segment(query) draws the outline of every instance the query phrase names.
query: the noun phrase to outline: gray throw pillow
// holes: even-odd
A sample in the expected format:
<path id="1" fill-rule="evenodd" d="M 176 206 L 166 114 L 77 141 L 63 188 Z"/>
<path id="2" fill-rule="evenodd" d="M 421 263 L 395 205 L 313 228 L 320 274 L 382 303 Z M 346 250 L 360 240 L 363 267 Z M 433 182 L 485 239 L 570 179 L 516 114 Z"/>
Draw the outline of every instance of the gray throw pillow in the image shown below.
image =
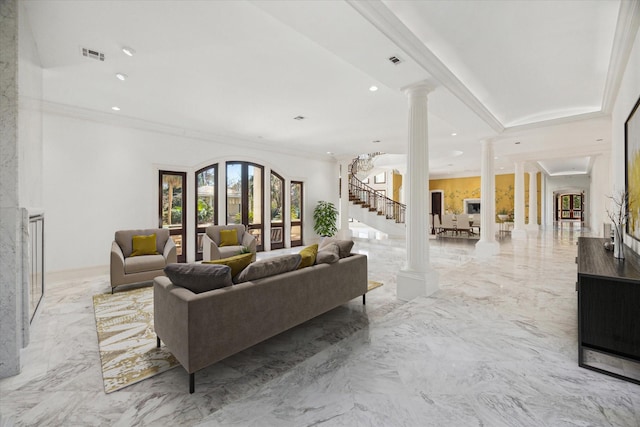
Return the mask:
<path id="1" fill-rule="evenodd" d="M 345 258 L 351 254 L 351 250 L 354 244 L 353 240 L 342 240 L 329 237 L 325 237 L 319 244 L 319 250 L 320 250 L 332 243 L 336 243 L 339 248 L 339 258 Z"/>
<path id="2" fill-rule="evenodd" d="M 269 258 L 252 263 L 234 278 L 234 283 L 240 283 L 267 277 L 272 276 L 290 271 L 297 270 L 302 258 L 300 254 L 290 254 Z"/>
<path id="3" fill-rule="evenodd" d="M 216 264 L 186 264 L 172 263 L 165 267 L 164 272 L 174 285 L 188 289 L 195 293 L 200 293 L 229 286 L 233 285 L 231 277 L 231 269 L 229 266 Z"/>
<path id="4" fill-rule="evenodd" d="M 338 261 L 340 257 L 339 256 L 339 245 L 333 242 L 325 246 L 320 250 L 319 250 L 316 256 L 316 264 L 332 264 Z"/>

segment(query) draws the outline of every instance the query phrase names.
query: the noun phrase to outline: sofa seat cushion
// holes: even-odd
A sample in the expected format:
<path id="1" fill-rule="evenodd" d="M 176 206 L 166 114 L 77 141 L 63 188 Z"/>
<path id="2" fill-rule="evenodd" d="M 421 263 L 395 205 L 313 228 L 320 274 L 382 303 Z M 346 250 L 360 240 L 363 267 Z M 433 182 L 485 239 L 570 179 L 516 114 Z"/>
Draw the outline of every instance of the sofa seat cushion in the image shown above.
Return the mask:
<path id="1" fill-rule="evenodd" d="M 226 258 L 234 256 L 240 254 L 240 253 L 243 248 L 243 246 L 238 245 L 236 246 L 229 246 L 219 247 L 221 258 Z"/>
<path id="2" fill-rule="evenodd" d="M 229 266 L 217 264 L 184 264 L 172 263 L 165 267 L 164 272 L 174 285 L 188 289 L 195 293 L 200 293 L 233 285 L 231 274 L 231 269 Z"/>
<path id="3" fill-rule="evenodd" d="M 137 273 L 164 269 L 166 264 L 165 259 L 162 255 L 143 255 L 139 256 L 126 258 L 124 264 L 124 268 L 125 274 Z"/>
<path id="4" fill-rule="evenodd" d="M 258 279 L 272 276 L 295 270 L 297 269 L 300 264 L 302 258 L 300 254 L 289 254 L 261 260 L 253 263 L 248 266 L 239 274 L 233 279 L 235 283 L 241 283 Z"/>

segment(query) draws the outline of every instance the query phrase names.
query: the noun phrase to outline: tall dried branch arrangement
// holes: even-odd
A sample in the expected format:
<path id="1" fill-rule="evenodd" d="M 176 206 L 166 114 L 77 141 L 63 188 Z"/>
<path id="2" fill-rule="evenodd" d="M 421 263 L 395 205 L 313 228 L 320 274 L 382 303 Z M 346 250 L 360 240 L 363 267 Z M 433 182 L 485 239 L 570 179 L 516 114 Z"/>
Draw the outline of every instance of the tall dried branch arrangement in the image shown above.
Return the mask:
<path id="1" fill-rule="evenodd" d="M 629 218 L 628 206 L 629 200 L 629 193 L 625 191 L 619 191 L 608 197 L 612 202 L 613 208 L 612 210 L 606 209 L 607 214 L 616 227 L 624 226 Z"/>

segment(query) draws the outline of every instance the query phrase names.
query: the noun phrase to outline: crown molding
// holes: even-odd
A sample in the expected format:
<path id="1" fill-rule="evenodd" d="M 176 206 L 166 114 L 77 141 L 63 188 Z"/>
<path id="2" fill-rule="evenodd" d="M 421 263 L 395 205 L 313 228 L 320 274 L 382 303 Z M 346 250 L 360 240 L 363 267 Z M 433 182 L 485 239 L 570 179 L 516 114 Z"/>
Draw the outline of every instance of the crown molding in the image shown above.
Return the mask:
<path id="1" fill-rule="evenodd" d="M 507 127 L 504 130 L 504 134 L 508 134 L 522 131 L 531 130 L 548 127 L 586 120 L 607 117 L 611 113 L 605 113 L 602 111 L 595 111 L 593 112 L 580 114 L 541 121 Z"/>
<path id="2" fill-rule="evenodd" d="M 640 0 L 621 0 L 609 65 L 602 102 L 602 111 L 608 114 L 612 111 L 630 55 L 632 50 L 636 35 L 640 26 Z"/>
<path id="3" fill-rule="evenodd" d="M 346 0 L 358 13 L 380 31 L 422 67 L 425 71 L 457 97 L 495 131 L 499 133 L 503 132 L 504 126 L 446 66 L 434 53 L 430 50 L 402 23 L 398 17 L 394 14 L 379 0 L 360 1 L 354 0 Z"/>
<path id="4" fill-rule="evenodd" d="M 231 135 L 217 134 L 174 126 L 118 114 L 109 113 L 43 100 L 40 107 L 42 112 L 67 117 L 85 120 L 105 124 L 153 132 L 181 137 L 206 141 L 223 144 L 230 144 L 247 149 L 264 151 L 329 162 L 334 164 L 335 158 L 324 159 L 316 153 L 302 150 L 298 147 L 293 151 L 286 148 L 274 146 L 267 146 L 262 143 Z M 31 103 L 32 108 L 37 104 Z"/>

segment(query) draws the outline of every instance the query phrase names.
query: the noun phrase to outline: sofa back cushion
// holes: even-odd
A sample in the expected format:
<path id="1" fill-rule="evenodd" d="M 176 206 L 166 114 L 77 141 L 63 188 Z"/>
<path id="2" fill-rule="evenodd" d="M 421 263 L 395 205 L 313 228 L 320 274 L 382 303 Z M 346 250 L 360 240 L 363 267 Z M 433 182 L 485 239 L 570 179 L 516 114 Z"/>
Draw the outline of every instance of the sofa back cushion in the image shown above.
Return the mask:
<path id="1" fill-rule="evenodd" d="M 164 253 L 164 248 L 169 238 L 169 230 L 157 228 L 155 229 L 147 229 L 125 230 L 115 231 L 115 240 L 121 249 L 125 258 L 130 257 L 133 250 L 133 235 L 147 236 L 152 234 L 156 234 L 156 251 L 160 254 Z"/>
<path id="2" fill-rule="evenodd" d="M 321 248 L 317 253 L 316 258 L 316 264 L 332 264 L 336 262 L 340 259 L 339 255 L 340 251 L 339 245 L 333 242 Z"/>
<path id="3" fill-rule="evenodd" d="M 339 250 L 339 255 L 340 259 L 347 257 L 351 254 L 351 250 L 354 244 L 354 240 L 342 240 L 334 238 L 329 237 L 325 237 L 319 244 L 319 248 L 320 250 L 332 243 L 338 244 Z"/>
<path id="4" fill-rule="evenodd" d="M 215 225 L 207 227 L 205 231 L 209 238 L 219 246 L 220 246 L 221 241 L 220 230 L 236 230 L 237 236 L 237 242 L 241 242 L 245 232 L 245 226 L 242 224 L 231 224 L 229 225 Z"/>
<path id="5" fill-rule="evenodd" d="M 233 285 L 231 274 L 231 269 L 229 266 L 217 264 L 181 264 L 175 263 L 167 265 L 164 269 L 166 275 L 174 285 L 188 289 L 195 293 L 200 293 Z"/>
<path id="6" fill-rule="evenodd" d="M 300 254 L 289 254 L 265 259 L 252 263 L 233 279 L 235 283 L 240 283 L 254 280 L 296 270 L 300 264 L 302 258 Z"/>

